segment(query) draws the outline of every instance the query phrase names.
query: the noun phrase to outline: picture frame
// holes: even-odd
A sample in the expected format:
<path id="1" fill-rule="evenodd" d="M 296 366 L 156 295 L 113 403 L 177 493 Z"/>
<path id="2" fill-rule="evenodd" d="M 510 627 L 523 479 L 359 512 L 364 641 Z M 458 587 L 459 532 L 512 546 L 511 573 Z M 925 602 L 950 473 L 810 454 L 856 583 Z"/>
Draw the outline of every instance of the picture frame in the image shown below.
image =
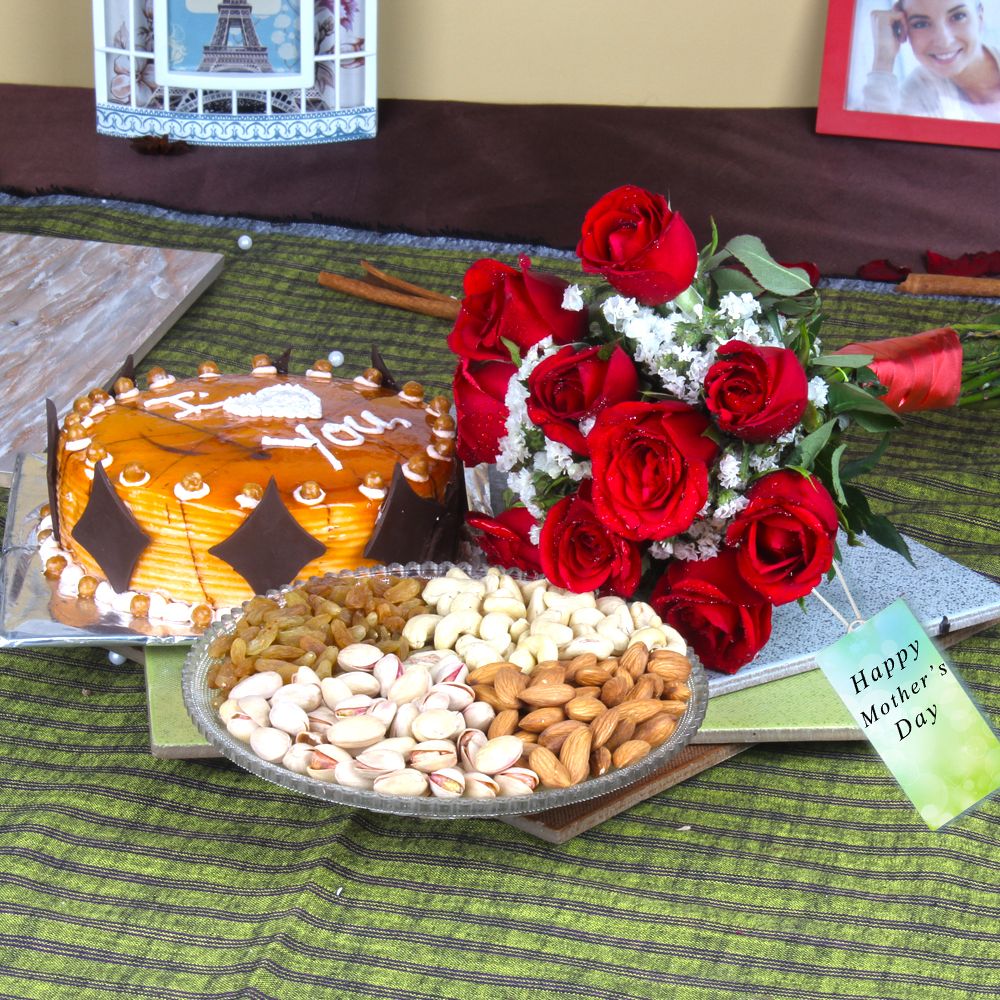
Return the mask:
<path id="1" fill-rule="evenodd" d="M 296 145 L 373 138 L 377 131 L 377 0 L 92 0 L 97 132 L 125 138 L 152 136 L 206 145 L 229 146 Z"/>
<path id="2" fill-rule="evenodd" d="M 873 11 L 885 21 L 912 18 L 917 11 L 897 10 L 894 17 L 891 0 L 829 0 L 816 127 L 817 133 L 985 148 L 1000 148 L 1000 103 L 987 107 L 963 99 L 962 92 L 941 65 L 927 69 L 928 53 L 920 50 L 917 32 L 932 29 L 925 21 L 914 21 L 913 31 L 905 26 L 894 29 L 899 48 L 891 72 L 876 69 L 876 48 Z M 971 50 L 970 32 L 980 39 L 986 54 L 1000 50 L 1000 0 L 923 0 L 919 13 L 928 15 L 928 20 L 944 15 L 971 14 L 974 22 L 963 16 L 965 28 L 957 28 L 961 40 L 946 44 L 948 59 L 956 59 L 961 52 Z M 908 8 L 917 0 L 902 0 Z"/>
<path id="3" fill-rule="evenodd" d="M 156 77 L 159 83 L 175 87 L 241 90 L 282 89 L 308 87 L 314 83 L 314 5 L 309 2 L 298 3 L 294 8 L 279 0 L 154 0 L 155 40 Z"/>

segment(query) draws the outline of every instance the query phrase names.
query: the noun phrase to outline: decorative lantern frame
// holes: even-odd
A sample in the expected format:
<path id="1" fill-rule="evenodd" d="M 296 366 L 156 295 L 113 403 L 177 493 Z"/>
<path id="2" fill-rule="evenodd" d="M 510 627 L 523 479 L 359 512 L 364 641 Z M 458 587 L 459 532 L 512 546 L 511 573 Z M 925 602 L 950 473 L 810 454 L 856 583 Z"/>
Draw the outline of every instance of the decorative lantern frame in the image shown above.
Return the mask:
<path id="1" fill-rule="evenodd" d="M 200 144 L 241 146 L 306 144 L 374 137 L 376 130 L 377 61 L 376 56 L 377 0 L 93 0 L 97 128 L 100 133 L 124 137 L 163 136 Z"/>

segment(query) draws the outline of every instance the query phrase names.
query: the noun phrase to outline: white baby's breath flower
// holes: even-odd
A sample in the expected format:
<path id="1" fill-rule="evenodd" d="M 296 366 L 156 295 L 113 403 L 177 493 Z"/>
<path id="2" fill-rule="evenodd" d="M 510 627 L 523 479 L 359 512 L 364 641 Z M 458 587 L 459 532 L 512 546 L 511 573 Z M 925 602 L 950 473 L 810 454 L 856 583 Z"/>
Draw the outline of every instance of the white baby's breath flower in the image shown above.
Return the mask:
<path id="1" fill-rule="evenodd" d="M 760 304 L 751 293 L 738 294 L 730 292 L 720 298 L 718 309 L 720 313 L 729 319 L 738 321 L 748 319 L 760 313 Z"/>
<path id="2" fill-rule="evenodd" d="M 580 421 L 579 428 L 582 436 L 586 437 L 589 435 L 596 423 L 596 417 L 586 417 Z"/>
<path id="3" fill-rule="evenodd" d="M 564 474 L 574 481 L 579 481 L 591 474 L 591 465 L 590 461 L 578 462 L 574 460 L 572 450 L 566 445 L 546 438 L 545 449 L 535 454 L 534 463 L 535 469 L 554 479 Z"/>
<path id="4" fill-rule="evenodd" d="M 673 543 L 673 557 L 684 561 L 697 561 L 699 557 L 697 543 L 678 540 Z"/>
<path id="5" fill-rule="evenodd" d="M 674 544 L 672 540 L 664 540 L 654 542 L 649 546 L 648 551 L 649 555 L 653 558 L 663 560 L 669 559 L 673 556 Z"/>
<path id="6" fill-rule="evenodd" d="M 808 381 L 808 397 L 815 407 L 821 408 L 826 405 L 828 398 L 829 385 L 825 379 L 821 376 L 816 376 Z"/>
<path id="7" fill-rule="evenodd" d="M 741 494 L 736 494 L 728 497 L 715 508 L 713 520 L 728 521 L 735 517 L 737 514 L 748 506 L 749 502 L 745 496 Z"/>
<path id="8" fill-rule="evenodd" d="M 575 284 L 570 284 L 564 291 L 562 303 L 562 309 L 570 311 L 579 311 L 583 309 L 584 305 L 584 301 L 581 288 Z"/>
<path id="9" fill-rule="evenodd" d="M 529 528 L 529 539 L 532 545 L 538 545 L 540 540 L 541 526 L 537 524 Z"/>
<path id="10" fill-rule="evenodd" d="M 720 460 L 718 474 L 720 483 L 725 489 L 733 490 L 741 488 L 743 484 L 740 474 L 741 468 L 741 460 L 734 454 L 726 452 Z"/>
<path id="11" fill-rule="evenodd" d="M 610 296 L 603 304 L 602 311 L 607 321 L 620 333 L 625 332 L 627 321 L 638 314 L 641 308 L 636 300 L 622 296 Z"/>
<path id="12" fill-rule="evenodd" d="M 749 464 L 752 470 L 756 472 L 764 473 L 775 470 L 780 466 L 776 455 L 765 453 L 753 453 L 749 460 Z"/>

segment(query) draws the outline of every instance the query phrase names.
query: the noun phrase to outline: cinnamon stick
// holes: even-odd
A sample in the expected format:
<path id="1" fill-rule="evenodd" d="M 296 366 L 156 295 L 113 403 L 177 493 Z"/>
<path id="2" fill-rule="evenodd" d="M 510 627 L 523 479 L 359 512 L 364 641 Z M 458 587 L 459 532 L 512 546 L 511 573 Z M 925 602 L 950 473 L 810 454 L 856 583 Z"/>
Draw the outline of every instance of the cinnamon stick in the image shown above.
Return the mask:
<path id="1" fill-rule="evenodd" d="M 457 318 L 460 308 L 459 301 L 452 299 L 441 300 L 420 295 L 414 295 L 375 285 L 365 281 L 347 277 L 331 272 L 321 271 L 317 279 L 319 284 L 336 291 L 370 301 L 400 309 L 453 321 Z"/>
<path id="2" fill-rule="evenodd" d="M 456 301 L 454 297 L 414 284 L 383 271 L 367 261 L 361 260 L 361 266 L 375 283 L 425 298 L 451 303 Z"/>
<path id="3" fill-rule="evenodd" d="M 1000 278 L 982 278 L 953 275 L 929 274 L 919 274 L 911 273 L 904 281 L 897 286 L 897 290 L 913 294 L 922 294 L 987 297 L 1000 297 Z"/>

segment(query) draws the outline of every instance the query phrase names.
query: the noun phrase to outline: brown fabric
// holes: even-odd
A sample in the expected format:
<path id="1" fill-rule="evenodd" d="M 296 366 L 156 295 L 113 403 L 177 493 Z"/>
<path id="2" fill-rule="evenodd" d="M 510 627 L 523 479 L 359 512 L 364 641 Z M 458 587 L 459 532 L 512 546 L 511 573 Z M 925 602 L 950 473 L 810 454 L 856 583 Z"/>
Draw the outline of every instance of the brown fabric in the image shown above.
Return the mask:
<path id="1" fill-rule="evenodd" d="M 367 228 L 531 242 L 572 249 L 586 208 L 606 190 L 629 181 L 667 193 L 703 242 L 713 215 L 723 238 L 747 231 L 762 236 L 779 260 L 814 260 L 825 275 L 853 275 L 861 263 L 882 257 L 923 270 L 921 255 L 928 247 L 950 256 L 1000 247 L 1000 185 L 995 151 L 815 135 L 813 109 L 711 110 L 562 106 L 509 106 L 389 100 L 380 103 L 379 135 L 376 140 L 278 149 L 225 149 L 198 147 L 191 154 L 169 157 L 141 156 L 122 140 L 96 135 L 91 90 L 0 85 L 0 189 L 17 193 L 67 192 L 139 201 L 191 212 L 272 219 L 334 222 Z"/>

